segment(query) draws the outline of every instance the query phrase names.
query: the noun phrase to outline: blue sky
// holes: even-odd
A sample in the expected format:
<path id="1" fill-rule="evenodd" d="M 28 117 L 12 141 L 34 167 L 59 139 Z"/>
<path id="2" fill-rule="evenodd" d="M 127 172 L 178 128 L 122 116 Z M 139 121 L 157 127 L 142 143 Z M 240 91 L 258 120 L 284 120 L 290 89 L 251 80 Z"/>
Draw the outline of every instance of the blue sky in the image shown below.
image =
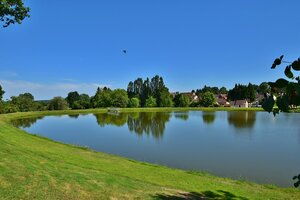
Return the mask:
<path id="1" fill-rule="evenodd" d="M 165 82 L 171 91 L 190 91 L 207 85 L 232 88 L 235 83 L 259 83 L 263 81 L 273 81 L 283 75 L 283 70 L 271 70 L 270 67 L 274 59 L 282 54 L 286 55 L 286 60 L 292 60 L 299 57 L 300 39 L 300 17 L 299 13 L 300 1 L 256 0 L 249 1 L 234 0 L 223 1 L 175 0 L 88 0 L 84 1 L 58 0 L 26 0 L 25 4 L 31 7 L 31 17 L 25 20 L 22 24 L 0 29 L 1 44 L 0 53 L 0 83 L 6 91 L 5 98 L 24 92 L 30 92 L 38 99 L 48 99 L 58 95 L 66 96 L 69 91 L 76 90 L 90 94 L 94 94 L 96 87 L 107 85 L 113 88 L 126 88 L 129 81 L 141 77 L 151 77 L 157 74 L 164 77 Z M 127 49 L 127 54 L 122 53 L 122 49 Z"/>

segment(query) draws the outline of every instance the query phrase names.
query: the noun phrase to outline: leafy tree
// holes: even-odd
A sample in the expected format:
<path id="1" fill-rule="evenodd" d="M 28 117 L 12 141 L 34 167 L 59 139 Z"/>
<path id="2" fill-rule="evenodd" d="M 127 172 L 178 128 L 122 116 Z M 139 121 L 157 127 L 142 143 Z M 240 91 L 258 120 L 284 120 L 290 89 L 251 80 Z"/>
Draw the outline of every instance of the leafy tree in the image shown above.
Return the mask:
<path id="1" fill-rule="evenodd" d="M 172 107 L 173 105 L 173 101 L 171 96 L 168 90 L 166 89 L 163 90 L 158 93 L 156 100 L 157 98 L 157 106 L 162 107 Z"/>
<path id="2" fill-rule="evenodd" d="M 25 94 L 21 94 L 18 96 L 12 96 L 11 99 L 11 103 L 16 106 L 18 111 L 23 112 L 33 111 L 36 110 L 36 106 L 33 95 L 29 93 L 23 93 Z"/>
<path id="3" fill-rule="evenodd" d="M 131 98 L 135 97 L 140 99 L 140 103 L 143 108 L 146 104 L 146 100 L 151 96 L 153 97 L 157 100 L 156 104 L 161 107 L 172 106 L 173 103 L 169 93 L 169 90 L 165 85 L 162 77 L 161 77 L 157 75 L 150 79 L 148 77 L 144 82 L 142 78 L 137 78 L 134 82 L 130 81 L 127 88 L 127 92 L 130 99 Z"/>
<path id="4" fill-rule="evenodd" d="M 77 102 L 75 107 L 74 102 L 78 101 L 80 100 L 80 96 L 78 92 L 76 91 L 72 91 L 74 92 L 69 92 L 67 98 L 66 96 L 66 101 L 67 101 L 70 107 L 70 108 L 74 109 L 78 109 L 78 102 Z"/>
<path id="5" fill-rule="evenodd" d="M 197 95 L 200 96 L 204 93 L 210 91 L 208 92 L 212 92 L 214 94 L 219 94 L 219 90 L 218 87 L 214 87 L 206 86 L 206 85 L 201 89 L 197 89 L 196 92 Z"/>
<path id="6" fill-rule="evenodd" d="M 228 92 L 226 88 L 227 87 L 222 87 L 219 89 L 219 93 L 222 94 L 227 94 Z"/>
<path id="7" fill-rule="evenodd" d="M 11 113 L 18 112 L 19 111 L 19 107 L 18 109 L 17 105 L 15 105 L 10 101 L 6 102 L 5 101 L 4 108 L 4 113 Z"/>
<path id="8" fill-rule="evenodd" d="M 274 82 L 269 82 L 271 89 L 271 93 L 267 94 L 265 99 L 262 105 L 263 109 L 269 112 L 273 112 L 274 116 L 280 112 L 288 112 L 292 109 L 300 105 L 300 76 L 296 76 L 293 74 L 297 71 L 300 71 L 300 58 L 291 62 L 284 61 L 283 59 L 283 55 L 275 59 L 272 65 L 271 69 L 275 69 L 275 68 L 283 63 L 287 63 L 288 64 L 285 68 L 284 72 L 285 76 L 288 80 L 284 78 L 280 78 Z M 300 183 L 300 174 L 292 178 L 296 181 L 294 184 L 295 187 L 299 187 Z M 277 107 L 274 107 L 276 103 Z"/>
<path id="9" fill-rule="evenodd" d="M 102 89 L 97 89 L 97 91 L 95 95 L 92 99 L 92 106 L 95 108 L 105 107 L 109 107 L 112 106 L 112 102 L 111 95 L 112 92 L 111 89 L 105 87 Z"/>
<path id="10" fill-rule="evenodd" d="M 150 96 L 150 97 L 146 99 L 145 107 L 156 107 L 157 106 L 156 99 L 154 97 Z"/>
<path id="11" fill-rule="evenodd" d="M 271 88 L 269 84 L 267 82 L 263 82 L 259 85 L 258 90 L 258 91 L 260 94 L 264 94 L 269 93 L 271 92 Z"/>
<path id="12" fill-rule="evenodd" d="M 29 17 L 29 13 L 30 9 L 29 8 L 24 6 L 24 4 L 22 0 L 0 0 L 0 20 L 3 24 L 3 27 L 7 27 L 11 24 L 15 24 L 16 23 L 21 24 L 22 20 L 23 20 L 27 17 Z"/>
<path id="13" fill-rule="evenodd" d="M 112 106 L 117 107 L 123 108 L 127 106 L 128 104 L 129 99 L 126 91 L 122 89 L 118 89 L 114 90 L 111 94 L 111 100 Z"/>
<path id="14" fill-rule="evenodd" d="M 216 101 L 215 97 L 213 93 L 209 91 L 208 91 L 204 93 L 203 93 L 201 97 L 201 105 L 205 107 L 213 106 Z"/>
<path id="15" fill-rule="evenodd" d="M 73 105 L 72 109 L 86 109 L 90 108 L 91 104 L 90 106 L 90 99 L 89 95 L 85 94 L 80 94 L 78 100 L 74 102 L 73 101 Z"/>
<path id="16" fill-rule="evenodd" d="M 228 99 L 232 100 L 233 101 L 238 100 L 249 99 L 250 101 L 254 101 L 256 96 L 256 88 L 259 87 L 253 84 L 249 83 L 248 85 L 237 84 L 236 83 L 234 88 L 228 91 Z"/>
<path id="17" fill-rule="evenodd" d="M 129 100 L 128 107 L 135 108 L 136 108 L 140 106 L 140 102 L 138 98 L 132 97 L 134 98 L 132 98 Z"/>
<path id="18" fill-rule="evenodd" d="M 279 65 L 283 63 L 288 63 L 284 71 L 285 76 L 289 79 L 287 80 L 283 78 L 280 78 L 274 82 L 268 82 L 271 88 L 271 92 L 267 96 L 264 101 L 262 106 L 266 111 L 271 112 L 275 115 L 279 113 L 280 111 L 284 112 L 288 112 L 290 109 L 295 108 L 300 105 L 300 76 L 295 77 L 293 71 L 300 71 L 300 58 L 292 62 L 283 61 L 283 55 L 278 58 L 276 58 L 272 65 L 271 69 L 275 69 Z M 275 108 L 275 102 L 278 107 L 279 108 Z"/>
<path id="19" fill-rule="evenodd" d="M 188 107 L 190 104 L 190 100 L 189 96 L 185 94 L 181 94 L 177 93 L 174 98 L 174 103 L 175 107 Z"/>
<path id="20" fill-rule="evenodd" d="M 69 105 L 68 107 L 68 103 L 64 98 L 60 97 L 54 97 L 53 99 L 49 101 L 48 105 L 48 109 L 51 110 L 64 110 L 68 109 Z"/>

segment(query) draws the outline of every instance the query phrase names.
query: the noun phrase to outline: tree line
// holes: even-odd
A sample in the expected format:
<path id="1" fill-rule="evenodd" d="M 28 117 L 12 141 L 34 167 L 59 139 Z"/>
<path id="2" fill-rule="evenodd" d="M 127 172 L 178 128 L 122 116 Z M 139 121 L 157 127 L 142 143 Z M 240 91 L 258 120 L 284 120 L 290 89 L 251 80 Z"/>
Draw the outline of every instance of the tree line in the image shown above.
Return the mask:
<path id="1" fill-rule="evenodd" d="M 3 96 L 5 92 L 0 84 L 0 113 L 26 112 L 31 111 L 53 110 L 76 109 L 102 108 L 111 107 L 116 107 L 123 108 L 128 107 L 132 108 L 143 107 L 190 107 L 203 106 L 201 107 L 217 106 L 216 101 L 216 95 L 222 94 L 226 94 L 231 101 L 242 99 L 254 100 L 257 93 L 266 93 L 270 91 L 270 86 L 265 82 L 259 85 L 249 83 L 249 85 L 235 84 L 234 88 L 228 90 L 224 87 L 219 88 L 217 87 L 204 86 L 203 88 L 194 90 L 188 93 L 170 93 L 169 89 L 164 82 L 163 77 L 157 75 L 153 77 L 144 79 L 138 78 L 128 83 L 127 90 L 121 89 L 117 89 L 113 90 L 107 87 L 97 88 L 95 95 L 91 96 L 87 94 L 80 94 L 76 91 L 69 92 L 66 98 L 60 97 L 55 97 L 50 100 L 40 101 L 36 101 L 31 93 L 24 93 L 17 96 L 12 96 L 8 101 L 3 101 Z M 196 95 L 197 99 L 193 99 Z"/>

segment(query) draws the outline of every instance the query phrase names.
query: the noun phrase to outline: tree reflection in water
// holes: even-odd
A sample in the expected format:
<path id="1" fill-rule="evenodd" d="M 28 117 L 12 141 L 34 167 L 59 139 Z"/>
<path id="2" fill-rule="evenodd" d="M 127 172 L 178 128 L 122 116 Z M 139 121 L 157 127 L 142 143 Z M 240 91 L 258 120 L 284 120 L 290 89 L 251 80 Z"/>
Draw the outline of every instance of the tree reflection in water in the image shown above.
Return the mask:
<path id="1" fill-rule="evenodd" d="M 126 124 L 128 118 L 128 114 L 126 113 L 119 113 L 115 114 L 109 113 L 100 113 L 98 114 L 94 114 L 94 115 L 96 118 L 97 122 L 99 126 L 104 127 L 105 125 L 109 125 L 122 126 Z"/>
<path id="2" fill-rule="evenodd" d="M 165 123 L 169 121 L 170 117 L 170 113 L 160 112 L 156 112 L 150 113 L 142 112 L 140 113 L 133 113 L 129 114 L 127 124 L 130 131 L 135 133 L 139 135 L 141 135 L 145 134 L 150 135 L 150 134 L 154 137 L 158 139 L 162 137 L 164 133 L 165 129 Z"/>
<path id="3" fill-rule="evenodd" d="M 215 113 L 216 112 L 203 112 L 202 115 L 203 122 L 207 124 L 212 124 L 215 120 L 215 116 L 216 118 Z"/>
<path id="4" fill-rule="evenodd" d="M 232 112 L 228 112 L 228 120 L 229 124 L 234 126 L 236 128 L 251 128 L 254 126 L 256 119 L 256 112 L 254 111 L 234 111 Z"/>
<path id="5" fill-rule="evenodd" d="M 18 119 L 14 120 L 11 122 L 13 126 L 20 128 L 28 128 L 39 120 L 40 120 L 44 118 L 45 117 L 41 116 L 39 117 L 23 118 Z"/>
<path id="6" fill-rule="evenodd" d="M 184 111 L 180 112 L 174 112 L 174 114 L 175 118 L 180 119 L 185 121 L 188 120 L 189 116 L 189 112 L 187 111 Z"/>

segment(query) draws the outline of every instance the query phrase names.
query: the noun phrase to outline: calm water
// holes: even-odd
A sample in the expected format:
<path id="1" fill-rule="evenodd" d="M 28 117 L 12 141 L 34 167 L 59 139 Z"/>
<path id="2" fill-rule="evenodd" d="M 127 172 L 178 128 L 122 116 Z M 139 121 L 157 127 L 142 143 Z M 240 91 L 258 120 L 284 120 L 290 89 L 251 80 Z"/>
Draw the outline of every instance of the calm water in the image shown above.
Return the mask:
<path id="1" fill-rule="evenodd" d="M 117 115 L 111 114 L 98 114 L 51 116 L 40 118 L 23 119 L 15 121 L 15 125 L 31 133 L 38 134 L 61 142 L 83 146 L 87 146 L 95 150 L 118 155 L 138 160 L 145 161 L 182 169 L 206 171 L 219 176 L 245 180 L 268 184 L 273 184 L 285 187 L 292 187 L 292 177 L 300 172 L 300 114 L 281 114 L 275 118 L 270 114 L 263 112 L 212 112 L 190 111 L 191 112 L 153 113 L 122 113 Z"/>

